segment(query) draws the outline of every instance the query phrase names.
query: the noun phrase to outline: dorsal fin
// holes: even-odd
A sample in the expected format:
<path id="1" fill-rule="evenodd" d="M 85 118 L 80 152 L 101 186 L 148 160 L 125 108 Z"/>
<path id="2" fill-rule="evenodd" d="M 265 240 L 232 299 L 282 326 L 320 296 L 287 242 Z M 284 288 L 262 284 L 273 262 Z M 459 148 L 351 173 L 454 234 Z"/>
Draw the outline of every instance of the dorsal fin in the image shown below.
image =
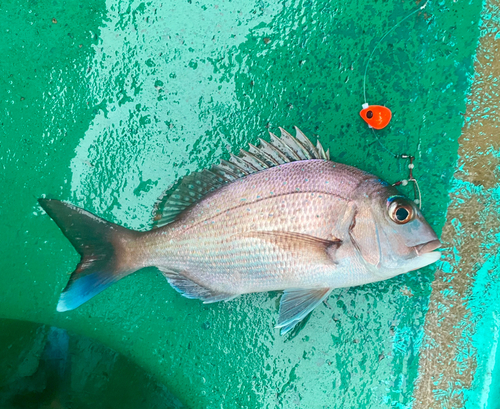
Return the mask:
<path id="1" fill-rule="evenodd" d="M 153 228 L 158 228 L 173 221 L 179 213 L 198 201 L 209 192 L 216 189 L 229 181 L 235 180 L 228 176 L 221 176 L 206 169 L 201 171 L 187 175 L 176 184 L 161 195 L 155 204 L 153 212 L 154 216 L 153 221 Z"/>
<path id="2" fill-rule="evenodd" d="M 238 156 L 231 155 L 229 161 L 221 160 L 220 164 L 214 166 L 209 170 L 204 170 L 188 175 L 179 181 L 161 195 L 157 201 L 154 208 L 153 228 L 158 228 L 175 220 L 177 215 L 200 200 L 207 194 L 230 182 L 253 173 L 289 162 L 311 159 L 319 159 L 330 160 L 329 151 L 325 152 L 318 139 L 316 148 L 311 142 L 296 126 L 296 134 L 295 138 L 280 127 L 281 134 L 280 138 L 270 132 L 270 143 L 260 139 L 259 147 L 250 144 L 248 151 L 241 150 Z"/>

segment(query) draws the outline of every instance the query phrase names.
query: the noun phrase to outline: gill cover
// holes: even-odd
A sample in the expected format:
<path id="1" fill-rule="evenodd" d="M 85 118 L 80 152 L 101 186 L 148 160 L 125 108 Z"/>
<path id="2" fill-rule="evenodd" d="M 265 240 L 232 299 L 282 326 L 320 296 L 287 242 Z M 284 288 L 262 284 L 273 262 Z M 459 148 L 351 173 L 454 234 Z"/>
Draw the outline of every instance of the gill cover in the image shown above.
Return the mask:
<path id="1" fill-rule="evenodd" d="M 381 262 L 382 257 L 379 244 L 379 232 L 373 215 L 369 206 L 363 206 L 356 211 L 349 231 L 350 237 L 352 242 L 365 262 L 375 267 Z"/>
<path id="2" fill-rule="evenodd" d="M 411 200 L 402 195 L 397 194 L 384 199 L 380 198 L 365 203 L 357 208 L 349 232 L 352 243 L 366 264 L 374 273 L 392 276 L 421 268 L 438 260 L 441 255 L 437 252 L 429 252 L 439 246 L 439 242 L 437 236 L 418 208 Z M 430 251 L 421 252 L 426 249 Z"/>

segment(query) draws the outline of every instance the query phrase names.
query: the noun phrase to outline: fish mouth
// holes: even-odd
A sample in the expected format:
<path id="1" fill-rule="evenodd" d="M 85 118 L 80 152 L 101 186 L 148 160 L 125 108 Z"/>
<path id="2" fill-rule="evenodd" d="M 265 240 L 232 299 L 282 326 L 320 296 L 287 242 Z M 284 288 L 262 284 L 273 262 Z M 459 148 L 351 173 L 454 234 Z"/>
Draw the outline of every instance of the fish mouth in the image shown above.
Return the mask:
<path id="1" fill-rule="evenodd" d="M 433 251 L 440 247 L 441 247 L 441 242 L 438 240 L 434 240 L 415 246 L 414 248 L 416 252 L 417 256 L 420 256 Z"/>

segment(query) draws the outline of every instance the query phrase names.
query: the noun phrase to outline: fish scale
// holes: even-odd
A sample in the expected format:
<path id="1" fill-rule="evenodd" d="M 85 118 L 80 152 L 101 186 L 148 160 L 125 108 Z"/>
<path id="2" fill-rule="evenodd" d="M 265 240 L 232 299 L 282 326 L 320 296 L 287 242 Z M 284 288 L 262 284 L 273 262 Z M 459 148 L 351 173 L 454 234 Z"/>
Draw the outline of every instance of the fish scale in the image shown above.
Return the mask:
<path id="1" fill-rule="evenodd" d="M 171 285 L 184 296 L 210 302 L 229 300 L 243 293 L 283 290 L 277 327 L 284 333 L 290 330 L 326 298 L 333 288 L 360 285 L 393 277 L 435 262 L 439 257 L 437 237 L 416 206 L 391 186 L 372 175 L 351 166 L 332 162 L 320 143 L 315 146 L 297 129 L 296 138 L 281 128 L 281 138 L 271 134 L 271 142 L 264 142 L 210 168 L 187 176 L 158 199 L 154 209 L 153 229 L 146 232 L 133 231 L 105 221 L 82 209 L 56 200 L 40 199 L 40 204 L 55 221 L 82 257 L 61 296 L 57 309 L 63 311 L 76 308 L 121 278 L 143 267 L 154 266 L 161 270 Z"/>
<path id="2" fill-rule="evenodd" d="M 229 210 L 238 211 L 237 217 L 243 217 L 250 207 L 252 213 L 265 214 L 278 209 L 279 200 L 289 199 L 285 204 L 294 213 L 296 208 L 300 208 L 304 201 L 312 200 L 314 196 L 318 200 L 322 199 L 327 203 L 327 197 L 332 197 L 334 202 L 338 199 L 349 200 L 349 196 L 354 188 L 360 183 L 360 177 L 372 178 L 374 177 L 358 170 L 357 178 L 347 174 L 339 178 L 337 174 L 346 169 L 344 165 L 340 166 L 333 163 L 318 160 L 295 162 L 250 175 L 222 188 L 215 194 L 210 195 L 187 212 L 169 228 L 182 232 L 185 227 L 190 227 L 210 218 L 217 218 Z M 340 179 L 338 184 L 331 183 L 332 178 Z M 232 223 L 231 219 L 225 218 L 225 223 Z M 316 209 L 321 212 L 321 205 Z M 312 212 L 313 208 L 308 207 Z"/>
<path id="3" fill-rule="evenodd" d="M 294 257 L 294 252 L 280 248 L 257 238 L 241 239 L 241 235 L 250 231 L 284 231 L 300 233 L 327 240 L 348 239 L 345 235 L 346 226 L 336 226 L 335 221 L 345 208 L 353 192 L 363 181 L 374 179 L 373 176 L 352 167 L 323 160 L 309 160 L 290 163 L 249 175 L 226 186 L 210 195 L 197 204 L 176 222 L 151 233 L 152 237 L 145 237 L 144 246 L 154 250 L 146 258 L 152 264 L 165 271 L 178 270 L 190 276 L 196 276 L 198 284 L 219 291 L 225 290 L 235 294 L 309 286 L 316 288 L 338 282 L 334 275 L 335 264 L 322 265 L 311 260 Z M 350 272 L 351 282 L 358 282 L 363 270 L 360 263 L 351 263 Z M 162 244 L 166 239 L 174 242 L 173 246 L 167 249 Z M 337 178 L 340 183 L 329 183 Z M 238 249 L 231 252 L 228 248 Z"/>

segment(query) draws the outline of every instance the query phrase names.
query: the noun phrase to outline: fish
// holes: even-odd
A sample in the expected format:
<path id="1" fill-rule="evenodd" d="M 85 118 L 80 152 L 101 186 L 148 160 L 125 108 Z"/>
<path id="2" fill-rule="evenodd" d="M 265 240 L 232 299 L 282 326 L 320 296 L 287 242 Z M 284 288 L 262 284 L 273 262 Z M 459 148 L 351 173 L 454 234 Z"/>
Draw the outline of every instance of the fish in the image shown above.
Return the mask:
<path id="1" fill-rule="evenodd" d="M 210 303 L 230 300 L 243 294 L 283 290 L 276 327 L 285 335 L 329 296 L 333 289 L 357 286 L 388 279 L 432 264 L 440 258 L 439 239 L 414 202 L 380 178 L 357 168 L 332 161 L 319 141 L 314 145 L 297 127 L 295 137 L 280 127 L 280 137 L 270 133 L 270 142 L 261 139 L 258 147 L 254 145 L 207 169 L 186 176 L 162 194 L 154 206 L 151 231 L 135 231 L 104 220 L 86 210 L 56 199 L 41 198 L 38 203 L 55 222 L 82 258 L 61 294 L 57 307 L 59 312 L 75 309 L 122 278 L 140 269 L 153 266 L 160 270 L 171 286 L 184 297 Z"/>
<path id="2" fill-rule="evenodd" d="M 389 108 L 384 106 L 363 104 L 363 108 L 360 112 L 360 115 L 364 121 L 368 124 L 369 127 L 379 130 L 385 128 L 389 123 L 392 117 L 392 113 Z"/>

